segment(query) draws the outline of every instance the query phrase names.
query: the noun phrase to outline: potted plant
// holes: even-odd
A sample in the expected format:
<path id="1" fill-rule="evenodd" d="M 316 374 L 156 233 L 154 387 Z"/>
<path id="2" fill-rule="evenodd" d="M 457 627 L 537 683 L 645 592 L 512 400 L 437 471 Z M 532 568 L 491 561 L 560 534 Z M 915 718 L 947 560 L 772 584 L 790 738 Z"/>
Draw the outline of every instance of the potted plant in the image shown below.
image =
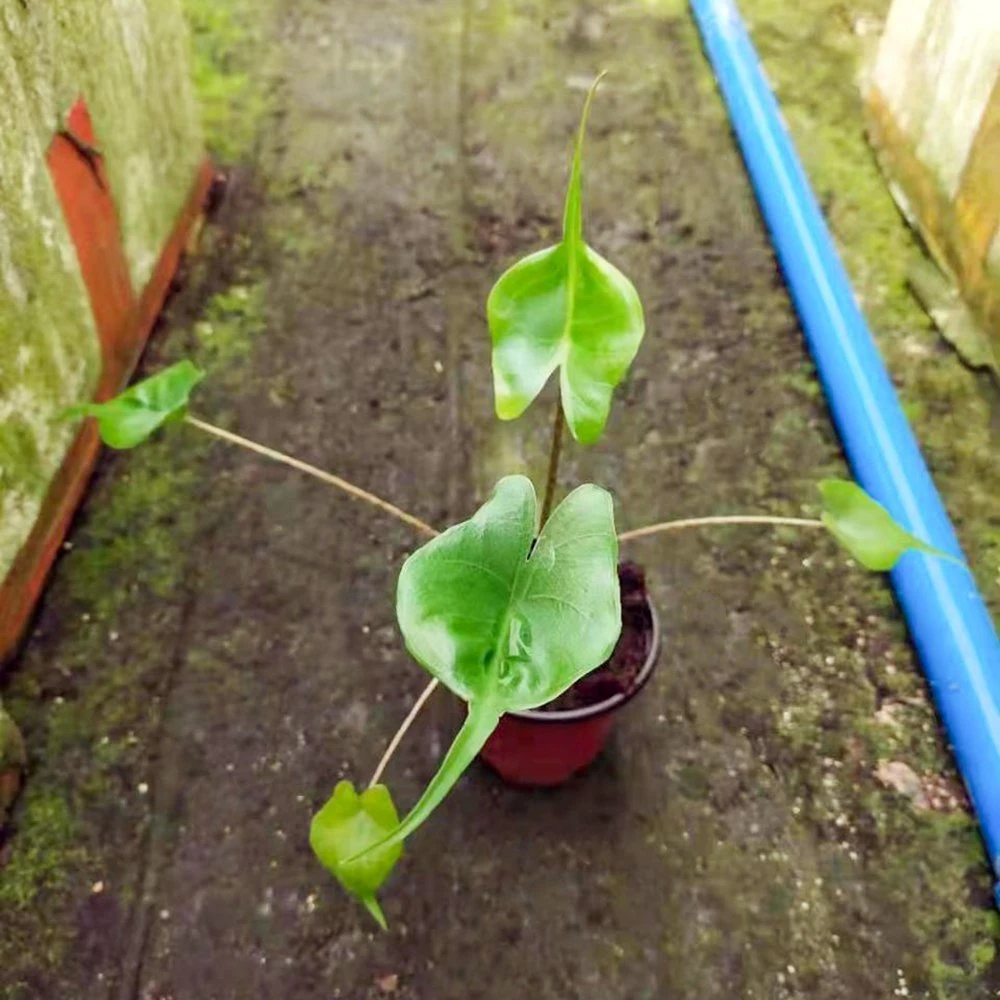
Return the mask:
<path id="1" fill-rule="evenodd" d="M 180 422 L 312 475 L 404 521 L 429 540 L 406 559 L 398 577 L 396 615 L 407 650 L 433 677 L 387 748 L 364 791 L 343 780 L 311 822 L 310 842 L 321 863 L 386 927 L 376 895 L 402 853 L 403 842 L 427 820 L 479 754 L 510 781 L 533 784 L 558 783 L 589 763 L 600 749 L 614 713 L 640 689 L 653 671 L 659 644 L 658 618 L 646 595 L 642 571 L 632 563 L 619 564 L 619 544 L 657 533 L 722 524 L 764 524 L 826 529 L 866 568 L 886 571 L 909 549 L 952 559 L 907 532 L 855 483 L 833 479 L 819 483 L 822 517 L 710 516 L 663 522 L 618 534 L 610 494 L 598 485 L 584 483 L 553 505 L 565 427 L 582 444 L 594 443 L 603 433 L 615 388 L 625 376 L 645 333 L 641 302 L 630 280 L 583 242 L 581 200 L 582 150 L 588 114 L 599 79 L 587 96 L 576 140 L 565 203 L 562 240 L 517 262 L 499 278 L 487 301 L 497 415 L 506 421 L 519 417 L 556 373 L 559 381 L 547 479 L 540 507 L 531 481 L 522 475 L 505 476 L 473 517 L 440 532 L 415 516 L 337 476 L 190 415 L 189 396 L 204 374 L 186 360 L 138 383 L 110 401 L 75 407 L 70 415 L 96 417 L 102 439 L 113 448 L 133 448 L 164 424 Z M 467 704 L 467 718 L 422 795 L 401 821 L 382 775 L 397 746 L 435 688 L 442 684 Z"/>

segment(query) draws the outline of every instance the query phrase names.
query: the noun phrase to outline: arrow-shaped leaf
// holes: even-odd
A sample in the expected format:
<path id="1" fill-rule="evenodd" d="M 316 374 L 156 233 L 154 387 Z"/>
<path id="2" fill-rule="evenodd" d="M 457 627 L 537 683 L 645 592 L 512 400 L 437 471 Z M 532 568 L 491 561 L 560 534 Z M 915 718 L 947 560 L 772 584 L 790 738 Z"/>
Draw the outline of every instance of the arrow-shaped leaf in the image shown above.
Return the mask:
<path id="1" fill-rule="evenodd" d="M 419 549 L 404 564 L 397 587 L 397 616 L 408 650 L 424 667 L 464 700 L 494 703 L 501 711 L 532 709 L 553 699 L 609 657 L 621 629 L 620 594 L 617 573 L 618 548 L 611 497 L 605 490 L 590 484 L 577 488 L 556 508 L 534 545 L 537 514 L 535 492 L 529 479 L 510 475 L 499 482 L 490 500 L 468 521 L 452 527 Z"/>
<path id="2" fill-rule="evenodd" d="M 965 565 L 953 556 L 928 544 L 905 530 L 896 522 L 888 511 L 854 482 L 838 479 L 825 479 L 819 485 L 823 506 L 822 521 L 831 533 L 862 566 L 873 571 L 887 571 L 893 568 L 898 560 L 906 551 L 915 550 Z"/>
<path id="3" fill-rule="evenodd" d="M 114 449 L 129 449 L 143 442 L 156 430 L 166 423 L 183 417 L 192 390 L 204 377 L 205 373 L 188 360 L 183 360 L 132 386 L 112 399 L 102 403 L 90 403 L 72 407 L 63 413 L 65 417 L 91 416 L 97 418 L 101 440 Z"/>
<path id="4" fill-rule="evenodd" d="M 505 421 L 519 417 L 535 398 L 558 367 L 562 404 L 571 434 L 586 445 L 599 439 L 607 422 L 613 390 L 624 377 L 637 352 L 644 333 L 643 308 L 633 284 L 618 270 L 583 241 L 581 198 L 582 150 L 591 101 L 601 78 L 597 78 L 587 96 L 578 133 L 566 197 L 562 242 L 522 259 L 501 276 L 488 298 L 487 313 L 493 346 L 492 361 L 497 415 Z"/>
<path id="5" fill-rule="evenodd" d="M 403 853 L 401 840 L 391 844 L 380 844 L 399 824 L 397 812 L 387 786 L 376 785 L 367 789 L 359 796 L 351 782 L 344 780 L 337 785 L 332 796 L 312 820 L 309 839 L 311 847 L 321 862 L 348 891 L 360 900 L 383 929 L 387 928 L 385 917 L 375 895 Z M 354 856 L 364 853 L 363 857 L 354 860 Z"/>
<path id="6" fill-rule="evenodd" d="M 618 546 L 610 494 L 592 484 L 577 488 L 556 508 L 535 542 L 536 498 L 531 482 L 521 475 L 502 478 L 489 501 L 468 521 L 452 527 L 414 553 L 403 566 L 397 589 L 397 615 L 408 650 L 426 669 L 470 704 L 467 719 L 422 797 L 391 836 L 375 845 L 375 851 L 400 843 L 429 817 L 479 753 L 504 711 L 535 708 L 555 698 L 610 656 L 621 630 L 620 592 L 617 573 Z"/>

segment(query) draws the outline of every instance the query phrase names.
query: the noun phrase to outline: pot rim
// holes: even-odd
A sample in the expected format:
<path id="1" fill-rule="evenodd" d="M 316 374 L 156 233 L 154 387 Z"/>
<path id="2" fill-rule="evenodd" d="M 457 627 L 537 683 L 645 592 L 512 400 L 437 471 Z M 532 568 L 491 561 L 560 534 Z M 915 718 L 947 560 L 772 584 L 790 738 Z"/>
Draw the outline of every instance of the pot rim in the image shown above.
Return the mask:
<path id="1" fill-rule="evenodd" d="M 545 711 L 538 709 L 511 711 L 504 714 L 525 721 L 546 724 L 565 724 L 589 720 L 608 713 L 625 704 L 638 694 L 645 685 L 652 673 L 659 656 L 661 638 L 659 616 L 647 593 L 645 600 L 650 613 L 652 625 L 652 637 L 648 654 L 633 686 L 627 692 L 620 692 L 600 702 L 580 708 L 567 710 Z"/>

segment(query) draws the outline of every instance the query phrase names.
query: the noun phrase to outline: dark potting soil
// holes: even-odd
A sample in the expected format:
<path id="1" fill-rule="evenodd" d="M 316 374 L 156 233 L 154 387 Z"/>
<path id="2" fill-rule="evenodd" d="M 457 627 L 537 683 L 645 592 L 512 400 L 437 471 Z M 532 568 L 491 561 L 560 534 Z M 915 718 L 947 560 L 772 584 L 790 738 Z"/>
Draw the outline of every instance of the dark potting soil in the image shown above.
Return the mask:
<path id="1" fill-rule="evenodd" d="M 622 616 L 622 631 L 611 657 L 601 665 L 578 681 L 558 698 L 542 707 L 541 711 L 561 711 L 577 709 L 600 703 L 618 694 L 628 693 L 634 686 L 649 653 L 653 638 L 653 622 L 647 598 L 644 571 L 633 562 L 621 562 L 618 571 L 621 594 Z"/>

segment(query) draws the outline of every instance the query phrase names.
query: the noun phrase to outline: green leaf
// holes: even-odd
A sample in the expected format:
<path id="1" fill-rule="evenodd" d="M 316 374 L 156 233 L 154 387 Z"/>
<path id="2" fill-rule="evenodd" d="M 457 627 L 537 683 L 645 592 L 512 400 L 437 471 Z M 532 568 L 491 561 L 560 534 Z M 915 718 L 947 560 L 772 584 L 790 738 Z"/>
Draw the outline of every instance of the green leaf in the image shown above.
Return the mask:
<path id="1" fill-rule="evenodd" d="M 320 861 L 348 891 L 360 900 L 383 929 L 387 928 L 386 920 L 375 895 L 401 856 L 402 846 L 400 841 L 389 844 L 380 844 L 399 824 L 397 812 L 387 786 L 379 784 L 369 788 L 359 796 L 351 782 L 346 780 L 338 783 L 331 798 L 313 818 L 310 829 L 310 845 Z M 362 859 L 354 857 L 363 853 Z"/>
<path id="2" fill-rule="evenodd" d="M 426 821 L 475 758 L 505 711 L 535 708 L 555 698 L 610 656 L 621 630 L 620 592 L 617 574 L 618 545 L 610 494 L 591 484 L 574 490 L 554 511 L 535 542 L 536 498 L 531 481 L 522 476 L 509 476 L 499 481 L 490 500 L 469 520 L 447 530 L 409 557 L 400 574 L 397 590 L 397 617 L 410 653 L 442 683 L 469 703 L 468 716 L 438 771 L 401 825 L 374 850 L 396 845 Z"/>
<path id="3" fill-rule="evenodd" d="M 536 527 L 536 498 L 531 482 L 521 475 L 502 478 L 490 499 L 472 518 L 445 531 L 409 557 L 401 570 L 397 590 L 397 616 L 409 652 L 431 673 L 466 702 L 484 701 L 504 711 L 532 709 L 553 699 L 610 656 L 621 629 L 620 595 L 617 574 L 618 548 L 611 497 L 605 490 L 590 484 L 577 488 L 557 507 L 532 548 Z"/>
<path id="4" fill-rule="evenodd" d="M 566 197 L 562 242 L 523 258 L 502 275 L 488 297 L 487 312 L 493 347 L 492 359 L 497 416 L 504 420 L 517 419 L 537 396 L 555 370 L 560 367 L 560 392 L 567 423 L 575 439 L 588 445 L 600 438 L 608 418 L 613 390 L 625 376 L 645 333 L 642 306 L 634 286 L 620 271 L 585 244 L 582 234 L 581 186 L 582 150 L 588 116 L 598 77 L 587 97 L 578 133 Z"/>
<path id="5" fill-rule="evenodd" d="M 83 404 L 69 408 L 62 416 L 66 417 L 91 416 L 97 418 L 102 442 L 115 449 L 128 449 L 140 444 L 164 423 L 183 418 L 191 391 L 204 377 L 205 373 L 188 360 L 183 360 L 132 386 L 112 399 L 102 403 Z"/>
<path id="6" fill-rule="evenodd" d="M 833 535 L 861 565 L 870 570 L 887 571 L 893 568 L 898 560 L 906 551 L 913 550 L 947 559 L 964 566 L 961 560 L 924 542 L 901 527 L 886 509 L 872 498 L 854 482 L 838 479 L 825 479 L 819 485 L 824 509 L 821 518 L 824 524 Z"/>

